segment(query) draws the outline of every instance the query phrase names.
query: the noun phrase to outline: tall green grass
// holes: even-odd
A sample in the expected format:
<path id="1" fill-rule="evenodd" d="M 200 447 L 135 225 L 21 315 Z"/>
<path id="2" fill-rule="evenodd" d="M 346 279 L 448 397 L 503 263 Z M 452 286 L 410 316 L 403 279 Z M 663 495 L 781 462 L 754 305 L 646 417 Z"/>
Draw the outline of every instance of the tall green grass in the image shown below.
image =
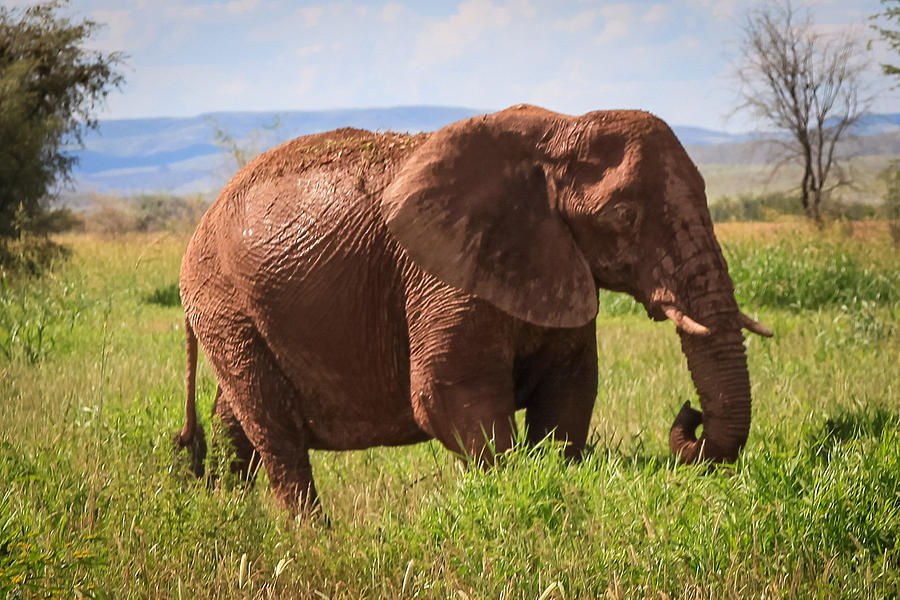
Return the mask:
<path id="1" fill-rule="evenodd" d="M 753 307 L 782 308 L 793 310 L 816 310 L 833 307 L 858 310 L 867 306 L 893 306 L 900 303 L 900 272 L 895 261 L 886 263 L 871 256 L 871 249 L 843 245 L 833 239 L 804 237 L 799 239 L 788 238 L 762 244 L 757 241 L 726 241 L 722 245 L 739 304 Z M 600 291 L 600 313 L 612 316 L 644 313 L 643 307 L 626 294 Z M 891 250 L 885 246 L 880 246 L 882 253 L 888 254 Z"/>
<path id="2" fill-rule="evenodd" d="M 599 385 L 589 448 L 582 462 L 568 463 L 554 443 L 516 447 L 496 468 L 467 470 L 437 443 L 343 453 L 315 452 L 312 458 L 324 509 L 331 519 L 291 520 L 277 507 L 263 475 L 249 487 L 226 476 L 227 456 L 214 451 L 209 462 L 213 477 L 198 481 L 188 475 L 185 457 L 172 455 L 171 437 L 182 419 L 184 349 L 181 311 L 170 295 L 185 239 L 138 236 L 109 240 L 75 236 L 73 260 L 39 282 L 7 284 L 0 297 L 0 340 L 7 350 L 0 355 L 0 598 L 59 597 L 134 598 L 726 598 L 891 598 L 900 594 L 900 379 L 896 280 L 900 259 L 889 245 L 812 237 L 751 242 L 738 238 L 722 240 L 740 299 L 776 330 L 775 339 L 747 339 L 754 400 L 751 436 L 738 464 L 711 468 L 677 466 L 667 450 L 668 427 L 681 404 L 695 394 L 672 326 L 614 308 L 598 318 Z M 215 383 L 207 364 L 201 362 L 198 386 L 201 418 L 207 430 Z"/>
<path id="3" fill-rule="evenodd" d="M 866 303 L 889 306 L 900 302 L 900 274 L 895 265 L 887 266 L 866 263 L 865 256 L 859 256 L 849 249 L 838 246 L 832 241 L 808 240 L 781 240 L 774 244 L 763 245 L 751 242 L 727 244 L 723 248 L 739 301 L 757 306 L 798 310 L 815 310 L 825 307 L 859 307 Z"/>

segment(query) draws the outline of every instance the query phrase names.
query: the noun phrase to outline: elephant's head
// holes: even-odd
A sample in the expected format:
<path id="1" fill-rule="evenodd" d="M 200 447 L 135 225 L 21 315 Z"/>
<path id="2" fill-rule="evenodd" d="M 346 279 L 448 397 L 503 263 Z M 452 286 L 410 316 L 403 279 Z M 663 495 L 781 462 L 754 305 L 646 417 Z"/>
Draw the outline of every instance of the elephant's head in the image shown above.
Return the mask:
<path id="1" fill-rule="evenodd" d="M 685 404 L 670 432 L 670 448 L 687 463 L 702 459 L 734 460 L 747 439 L 752 402 L 741 327 L 766 335 L 772 333 L 742 313 L 737 306 L 727 266 L 713 232 L 702 177 L 666 123 L 641 111 L 596 112 L 573 118 L 525 105 L 486 116 L 462 121 L 434 133 L 408 159 L 384 194 L 383 205 L 389 228 L 417 264 L 449 284 L 487 300 L 512 315 L 545 327 L 580 327 L 596 316 L 598 287 L 627 292 L 643 304 L 651 318 L 674 320 L 702 406 L 702 415 Z M 705 427 L 699 441 L 693 433 L 701 422 Z"/>

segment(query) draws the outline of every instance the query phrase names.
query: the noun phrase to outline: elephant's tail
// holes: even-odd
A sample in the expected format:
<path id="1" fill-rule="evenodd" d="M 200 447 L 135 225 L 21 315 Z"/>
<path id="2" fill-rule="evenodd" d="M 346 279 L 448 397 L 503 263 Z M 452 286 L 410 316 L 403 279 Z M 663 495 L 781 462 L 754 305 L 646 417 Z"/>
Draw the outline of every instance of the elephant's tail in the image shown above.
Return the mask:
<path id="1" fill-rule="evenodd" d="M 189 319 L 185 318 L 186 344 L 186 374 L 185 379 L 186 389 L 185 412 L 185 421 L 182 429 L 175 435 L 174 440 L 177 449 L 188 448 L 191 459 L 191 469 L 199 477 L 203 475 L 203 462 L 206 452 L 205 434 L 202 427 L 198 426 L 196 406 L 196 392 L 197 340 Z"/>

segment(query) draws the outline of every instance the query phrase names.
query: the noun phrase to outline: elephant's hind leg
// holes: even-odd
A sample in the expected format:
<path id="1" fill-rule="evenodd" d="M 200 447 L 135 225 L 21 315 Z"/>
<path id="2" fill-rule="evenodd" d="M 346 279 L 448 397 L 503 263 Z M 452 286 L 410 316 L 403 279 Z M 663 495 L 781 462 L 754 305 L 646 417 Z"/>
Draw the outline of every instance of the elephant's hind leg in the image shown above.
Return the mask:
<path id="1" fill-rule="evenodd" d="M 259 335 L 255 333 L 254 338 L 252 358 L 244 370 L 244 375 L 233 382 L 234 395 L 230 404 L 231 408 L 246 436 L 259 456 L 262 464 L 266 470 L 274 493 L 279 503 L 293 513 L 307 512 L 318 506 L 318 497 L 314 484 L 308 452 L 309 444 L 309 434 L 299 413 L 299 399 L 295 388 L 286 377 Z"/>
<path id="2" fill-rule="evenodd" d="M 211 445 L 214 449 L 219 448 L 225 441 L 231 454 L 229 466 L 230 472 L 235 475 L 243 482 L 252 483 L 259 467 L 259 457 L 234 413 L 230 399 L 224 395 L 221 385 L 217 390 L 212 412 L 213 416 L 213 437 Z"/>
<path id="3" fill-rule="evenodd" d="M 236 312 L 207 323 L 200 319 L 198 333 L 207 355 L 215 370 L 222 391 L 217 410 L 238 452 L 238 463 L 250 464 L 248 442 L 266 470 L 274 493 L 280 505 L 296 514 L 316 507 L 318 503 L 308 452 L 309 435 L 300 412 L 300 401 L 296 389 L 281 369 L 264 340 L 250 319 Z"/>

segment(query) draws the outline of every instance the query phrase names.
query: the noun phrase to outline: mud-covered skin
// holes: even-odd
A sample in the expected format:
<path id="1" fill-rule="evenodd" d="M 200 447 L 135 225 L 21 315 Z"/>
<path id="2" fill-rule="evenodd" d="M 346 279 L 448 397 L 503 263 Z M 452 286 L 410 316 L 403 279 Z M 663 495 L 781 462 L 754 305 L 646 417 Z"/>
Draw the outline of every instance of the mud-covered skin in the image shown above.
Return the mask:
<path id="1" fill-rule="evenodd" d="M 737 307 L 727 269 L 713 234 L 700 175 L 666 124 L 646 113 L 634 111 L 597 112 L 575 118 L 524 106 L 456 123 L 432 134 L 412 136 L 345 129 L 296 139 L 258 157 L 234 176 L 200 223 L 186 250 L 181 269 L 181 291 L 188 327 L 188 420 L 177 441 L 184 446 L 194 439 L 192 338 L 196 335 L 214 369 L 221 389 L 215 406 L 238 452 L 236 469 L 247 468 L 251 449 L 257 452 L 281 504 L 294 511 L 317 501 L 307 450 L 340 450 L 412 443 L 435 437 L 450 449 L 487 460 L 485 433 L 501 452 L 511 445 L 513 412 L 524 407 L 533 441 L 553 432 L 576 457 L 585 443 L 597 386 L 595 326 L 598 287 L 628 292 L 644 303 L 653 319 L 683 313 L 709 326 L 708 336 L 690 335 L 690 322 L 680 321 L 684 349 L 708 420 L 701 441 L 693 438 L 694 419 L 680 419 L 673 428 L 673 450 L 687 460 L 735 458 L 749 431 L 750 392 Z"/>

